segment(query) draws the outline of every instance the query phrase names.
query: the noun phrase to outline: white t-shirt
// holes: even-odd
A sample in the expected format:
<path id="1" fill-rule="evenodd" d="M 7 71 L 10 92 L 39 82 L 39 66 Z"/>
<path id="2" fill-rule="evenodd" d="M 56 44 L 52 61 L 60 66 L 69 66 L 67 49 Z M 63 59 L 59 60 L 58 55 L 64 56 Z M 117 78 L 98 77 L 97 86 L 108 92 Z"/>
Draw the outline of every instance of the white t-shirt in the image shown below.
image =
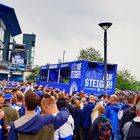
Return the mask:
<path id="1" fill-rule="evenodd" d="M 69 137 L 67 136 L 73 135 L 74 125 L 74 121 L 71 115 L 69 115 L 69 117 L 66 123 L 65 123 L 59 128 L 55 131 L 54 136 L 54 140 L 58 140 L 60 138 L 58 137 L 64 138 Z M 57 114 L 52 114 L 55 116 L 58 114 L 56 113 Z"/>

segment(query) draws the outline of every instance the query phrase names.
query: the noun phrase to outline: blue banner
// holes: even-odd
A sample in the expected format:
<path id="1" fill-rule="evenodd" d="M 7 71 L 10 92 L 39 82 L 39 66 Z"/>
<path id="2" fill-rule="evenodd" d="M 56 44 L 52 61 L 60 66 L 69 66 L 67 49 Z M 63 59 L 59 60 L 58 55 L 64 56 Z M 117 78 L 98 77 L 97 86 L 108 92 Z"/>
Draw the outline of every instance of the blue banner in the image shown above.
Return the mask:
<path id="1" fill-rule="evenodd" d="M 95 62 L 84 60 L 80 60 L 82 61 L 77 61 L 69 62 L 62 64 L 55 64 L 43 66 L 41 68 L 42 72 L 44 71 L 47 75 L 47 71 L 46 73 L 45 70 L 49 70 L 49 77 L 51 77 L 48 82 L 47 80 L 47 76 L 45 76 L 46 78 L 46 82 L 41 82 L 40 80 L 40 84 L 51 86 L 53 86 L 60 89 L 65 91 L 71 94 L 76 91 L 80 92 L 82 90 L 88 95 L 92 93 L 95 94 L 104 94 L 104 63 L 99 62 Z M 113 94 L 115 90 L 116 80 L 116 75 L 117 65 L 115 64 L 108 64 L 107 67 L 107 94 Z M 41 75 L 44 76 L 44 75 L 45 74 Z"/>
<path id="2" fill-rule="evenodd" d="M 102 68 L 98 67 L 93 69 L 88 69 L 85 71 L 84 84 L 83 86 L 84 90 L 89 92 L 89 91 L 93 93 L 94 94 L 103 94 L 104 92 L 104 69 L 105 68 L 101 67 Z M 114 92 L 116 81 L 116 68 L 115 68 L 111 70 L 107 70 L 107 86 L 106 84 L 107 88 L 107 93 L 110 94 Z"/>

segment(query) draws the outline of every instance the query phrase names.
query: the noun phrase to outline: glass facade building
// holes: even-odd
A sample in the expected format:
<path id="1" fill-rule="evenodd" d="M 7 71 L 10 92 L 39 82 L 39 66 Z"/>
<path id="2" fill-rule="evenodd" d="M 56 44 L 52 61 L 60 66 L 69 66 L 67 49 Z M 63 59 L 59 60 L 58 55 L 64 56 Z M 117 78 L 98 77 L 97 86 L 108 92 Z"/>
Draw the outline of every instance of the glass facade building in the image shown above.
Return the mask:
<path id="1" fill-rule="evenodd" d="M 35 51 L 35 47 L 36 35 L 34 34 L 23 34 L 23 42 L 21 43 L 25 44 L 25 48 L 26 56 L 25 54 L 27 62 L 25 63 L 27 63 L 27 67 L 29 68 L 33 68 L 32 67 L 34 64 L 34 59 Z"/>
<path id="2" fill-rule="evenodd" d="M 22 78 L 23 80 L 23 73 L 30 70 L 34 64 L 35 45 L 36 34 L 23 34 L 23 44 L 17 43 L 16 42 L 14 39 L 14 37 L 21 34 L 22 32 L 14 9 L 8 6 L 1 4 L 0 5 L 0 80 L 9 80 L 9 76 L 10 78 L 10 80 L 14 80 L 21 81 Z"/>

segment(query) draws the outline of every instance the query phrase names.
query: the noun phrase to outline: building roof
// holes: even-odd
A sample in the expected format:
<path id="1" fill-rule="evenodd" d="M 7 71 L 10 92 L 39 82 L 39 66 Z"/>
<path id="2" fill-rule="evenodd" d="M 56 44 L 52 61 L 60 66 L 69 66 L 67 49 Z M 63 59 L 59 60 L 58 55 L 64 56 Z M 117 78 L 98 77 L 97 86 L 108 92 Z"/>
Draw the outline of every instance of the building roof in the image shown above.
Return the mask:
<path id="1" fill-rule="evenodd" d="M 1 4 L 0 5 L 0 17 L 3 21 L 6 26 L 7 27 L 8 27 L 11 33 L 11 34 L 13 37 L 22 33 L 20 26 L 15 13 L 14 9 L 5 5 Z"/>

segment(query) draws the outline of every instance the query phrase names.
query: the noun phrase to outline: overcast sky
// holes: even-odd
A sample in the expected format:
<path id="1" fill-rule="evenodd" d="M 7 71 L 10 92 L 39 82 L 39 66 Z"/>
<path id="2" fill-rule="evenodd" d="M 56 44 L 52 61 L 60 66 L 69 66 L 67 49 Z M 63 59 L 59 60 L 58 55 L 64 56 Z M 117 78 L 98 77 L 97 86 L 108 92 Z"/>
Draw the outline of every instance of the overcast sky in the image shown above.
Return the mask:
<path id="1" fill-rule="evenodd" d="M 103 54 L 103 31 L 98 25 L 98 23 L 103 22 L 111 22 L 114 24 L 107 30 L 108 36 L 108 62 L 118 64 L 118 69 L 126 68 L 127 69 L 140 80 L 140 71 L 139 73 L 140 65 L 139 59 L 140 47 L 140 7 L 140 0 L 0 0 L 0 2 L 4 4 L 14 8 L 19 22 L 23 33 L 33 33 L 37 35 L 36 41 L 35 64 L 40 64 L 42 65 L 48 62 L 53 63 L 57 63 L 60 58 L 62 61 L 63 52 L 65 49 L 65 61 L 70 61 L 75 60 L 81 49 L 87 48 L 91 46 L 98 50 Z M 15 37 L 19 44 L 22 36 L 22 35 Z"/>

